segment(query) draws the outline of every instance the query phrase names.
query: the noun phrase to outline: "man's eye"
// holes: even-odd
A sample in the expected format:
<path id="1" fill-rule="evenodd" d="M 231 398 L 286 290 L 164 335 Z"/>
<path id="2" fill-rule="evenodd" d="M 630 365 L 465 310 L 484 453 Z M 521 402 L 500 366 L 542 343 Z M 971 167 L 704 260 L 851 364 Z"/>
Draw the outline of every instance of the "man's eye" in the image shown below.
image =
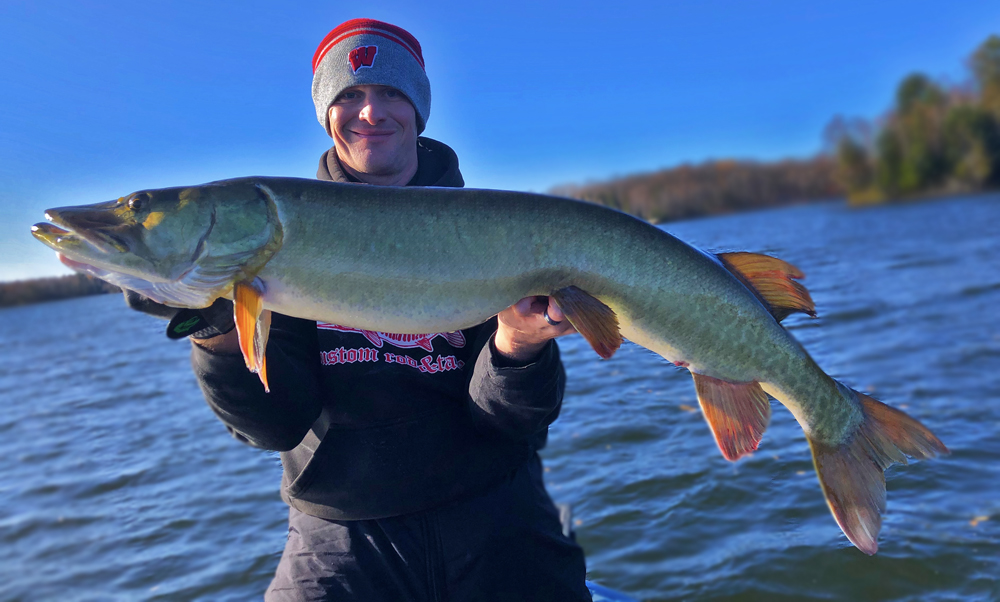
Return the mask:
<path id="1" fill-rule="evenodd" d="M 398 91 L 391 89 L 389 89 L 385 91 L 385 96 L 389 98 L 397 98 L 401 95 Z"/>
<path id="2" fill-rule="evenodd" d="M 350 101 L 355 100 L 358 96 L 356 92 L 345 92 L 338 97 L 336 101 L 337 102 Z"/>

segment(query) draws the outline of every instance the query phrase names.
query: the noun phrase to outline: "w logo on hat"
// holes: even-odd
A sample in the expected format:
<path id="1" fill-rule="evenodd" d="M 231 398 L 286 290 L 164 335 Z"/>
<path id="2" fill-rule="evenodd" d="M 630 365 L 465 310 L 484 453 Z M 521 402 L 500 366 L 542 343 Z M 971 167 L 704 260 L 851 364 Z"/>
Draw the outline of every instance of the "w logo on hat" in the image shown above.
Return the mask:
<path id="1" fill-rule="evenodd" d="M 352 68 L 355 73 L 362 67 L 372 67 L 376 55 L 378 50 L 377 46 L 360 46 L 350 51 L 348 57 L 351 64 Z"/>

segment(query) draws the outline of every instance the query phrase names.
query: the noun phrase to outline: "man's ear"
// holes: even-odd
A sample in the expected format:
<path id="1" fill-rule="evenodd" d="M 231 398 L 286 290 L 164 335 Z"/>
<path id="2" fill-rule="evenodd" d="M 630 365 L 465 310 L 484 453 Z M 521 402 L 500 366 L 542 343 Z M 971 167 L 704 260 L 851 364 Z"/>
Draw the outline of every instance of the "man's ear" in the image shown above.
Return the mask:
<path id="1" fill-rule="evenodd" d="M 333 138 L 331 129 L 332 119 L 333 121 L 332 113 L 333 105 L 331 104 L 327 109 L 327 114 L 326 131 L 329 137 Z"/>

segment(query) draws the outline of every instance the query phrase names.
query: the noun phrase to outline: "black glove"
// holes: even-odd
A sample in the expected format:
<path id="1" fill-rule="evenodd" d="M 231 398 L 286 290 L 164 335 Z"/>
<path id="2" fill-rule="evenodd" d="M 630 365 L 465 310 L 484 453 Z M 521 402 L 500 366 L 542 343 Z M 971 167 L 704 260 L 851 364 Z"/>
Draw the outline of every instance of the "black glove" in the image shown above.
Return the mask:
<path id="1" fill-rule="evenodd" d="M 132 290 L 123 289 L 126 304 L 133 309 L 160 318 L 169 320 L 166 333 L 169 339 L 178 339 L 190 336 L 197 339 L 206 339 L 228 333 L 235 328 L 232 301 L 219 297 L 210 307 L 199 309 L 183 309 L 175 308 L 158 303 Z"/>

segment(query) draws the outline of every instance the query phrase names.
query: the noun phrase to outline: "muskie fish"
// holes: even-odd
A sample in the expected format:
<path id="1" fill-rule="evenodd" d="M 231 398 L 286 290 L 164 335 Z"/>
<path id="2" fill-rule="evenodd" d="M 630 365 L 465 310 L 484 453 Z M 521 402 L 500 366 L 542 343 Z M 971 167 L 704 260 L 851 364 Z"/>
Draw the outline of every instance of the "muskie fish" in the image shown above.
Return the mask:
<path id="1" fill-rule="evenodd" d="M 892 463 L 949 452 L 942 442 L 917 420 L 827 376 L 779 322 L 792 311 L 814 315 L 814 305 L 796 267 L 772 257 L 749 253 L 707 254 L 638 219 L 597 205 L 534 194 L 470 189 L 378 187 L 300 179 L 252 177 L 194 186 L 142 191 L 106 203 L 48 210 L 47 222 L 33 226 L 33 236 L 57 251 L 66 265 L 174 307 L 202 308 L 221 296 L 234 299 L 238 332 L 247 364 L 267 386 L 264 353 L 269 325 L 264 310 L 371 331 L 411 334 L 457 331 L 483 322 L 525 296 L 551 295 L 569 320 L 603 358 L 611 357 L 624 337 L 691 371 L 704 415 L 724 456 L 732 462 L 756 449 L 770 418 L 769 394 L 790 409 L 808 438 L 821 487 L 833 516 L 852 543 L 867 554 L 875 554 L 885 500 L 884 470 Z"/>

